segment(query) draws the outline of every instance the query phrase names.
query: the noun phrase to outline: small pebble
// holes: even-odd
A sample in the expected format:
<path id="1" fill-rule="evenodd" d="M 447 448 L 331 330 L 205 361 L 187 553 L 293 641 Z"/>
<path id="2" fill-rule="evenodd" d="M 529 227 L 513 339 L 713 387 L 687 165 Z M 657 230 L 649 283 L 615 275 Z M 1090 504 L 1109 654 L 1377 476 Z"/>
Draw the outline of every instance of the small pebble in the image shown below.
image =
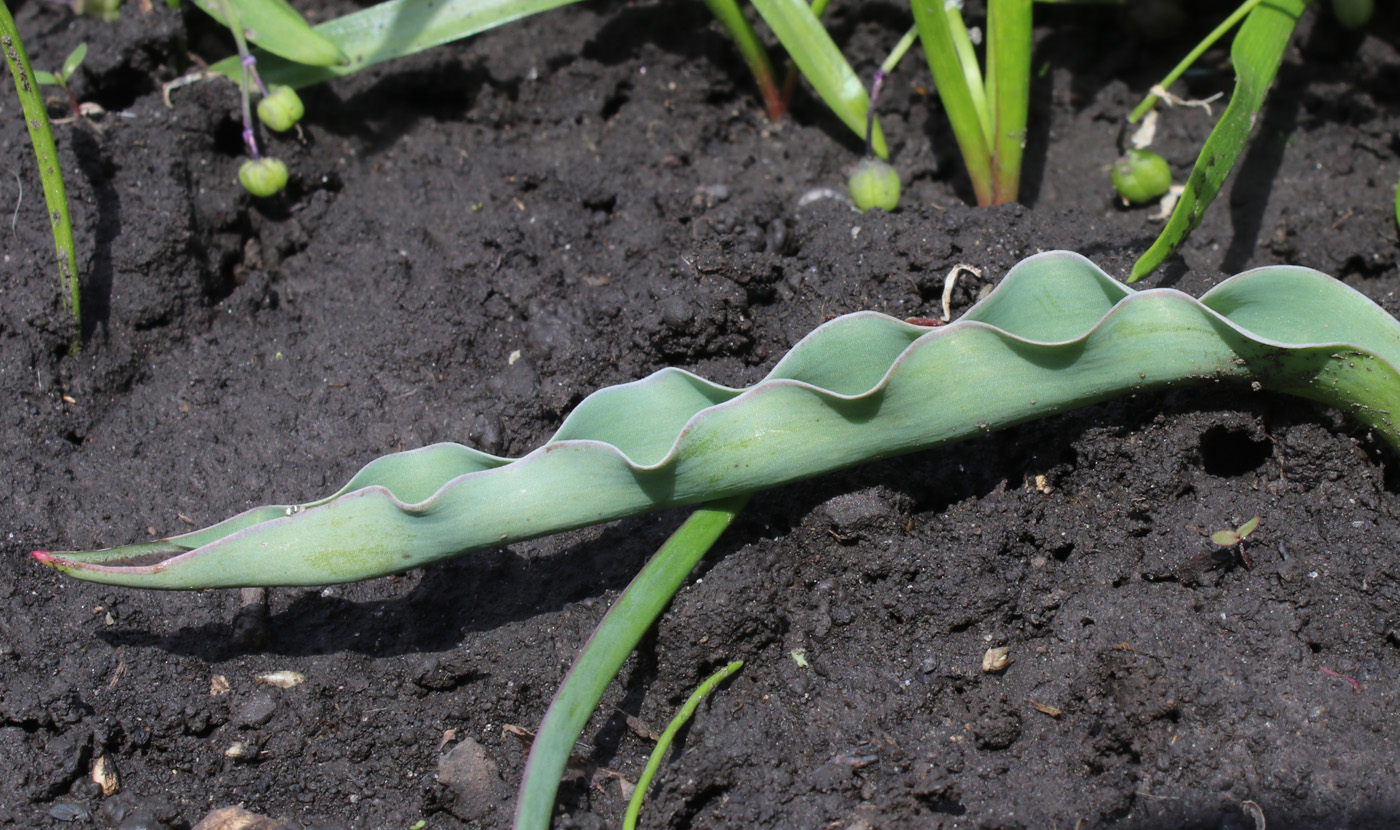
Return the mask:
<path id="1" fill-rule="evenodd" d="M 66 802 L 61 802 L 52 806 L 48 812 L 49 816 L 57 820 L 66 822 L 89 821 L 92 817 L 92 813 L 80 805 Z"/>

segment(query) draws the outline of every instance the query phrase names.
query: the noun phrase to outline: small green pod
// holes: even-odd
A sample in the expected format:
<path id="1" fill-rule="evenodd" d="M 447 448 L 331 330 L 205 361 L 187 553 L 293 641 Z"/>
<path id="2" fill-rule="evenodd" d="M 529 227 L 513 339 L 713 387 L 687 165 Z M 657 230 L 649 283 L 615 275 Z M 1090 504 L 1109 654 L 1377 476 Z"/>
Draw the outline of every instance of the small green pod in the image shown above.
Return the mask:
<path id="1" fill-rule="evenodd" d="M 240 168 L 238 176 L 240 182 L 246 190 L 254 196 L 267 197 L 280 192 L 288 182 L 288 170 L 284 162 L 275 158 L 263 158 L 261 159 L 250 159 L 244 162 Z"/>
<path id="2" fill-rule="evenodd" d="M 1365 26 L 1370 22 L 1373 12 L 1373 0 L 1332 0 L 1331 6 L 1334 15 L 1342 27 L 1351 30 L 1358 29 Z"/>
<path id="3" fill-rule="evenodd" d="M 898 205 L 901 185 L 897 171 L 889 164 L 877 158 L 867 156 L 858 163 L 849 180 L 849 191 L 856 208 L 863 212 L 876 207 L 892 212 Z"/>
<path id="4" fill-rule="evenodd" d="M 1162 156 L 1147 150 L 1131 149 L 1113 165 L 1111 174 L 1112 182 L 1119 195 L 1132 204 L 1143 204 L 1153 201 L 1169 191 L 1172 181 L 1170 167 Z"/>
<path id="5" fill-rule="evenodd" d="M 257 106 L 257 114 L 262 123 L 270 129 L 279 132 L 288 130 L 298 122 L 304 114 L 304 106 L 298 95 L 291 87 L 283 85 L 273 85 Z"/>

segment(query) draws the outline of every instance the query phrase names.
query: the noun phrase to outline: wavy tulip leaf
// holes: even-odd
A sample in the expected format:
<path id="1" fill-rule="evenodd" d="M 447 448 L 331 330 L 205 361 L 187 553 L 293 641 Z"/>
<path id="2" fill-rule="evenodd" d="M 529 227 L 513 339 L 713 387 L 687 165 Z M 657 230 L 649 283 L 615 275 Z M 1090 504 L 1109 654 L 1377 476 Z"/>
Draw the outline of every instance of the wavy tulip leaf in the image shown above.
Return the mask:
<path id="1" fill-rule="evenodd" d="M 464 553 L 677 505 L 741 495 L 870 460 L 906 453 L 1130 393 L 1193 381 L 1227 380 L 1295 394 L 1341 408 L 1400 447 L 1400 428 L 1391 418 L 1400 394 L 1400 324 L 1364 296 L 1319 272 L 1289 265 L 1258 269 L 1227 280 L 1198 300 L 1169 288 L 1135 292 L 1075 253 L 1051 252 L 1018 263 L 995 291 L 952 325 L 930 330 L 869 311 L 843 316 L 811 332 L 761 382 L 744 390 L 718 385 L 678 369 L 664 369 L 641 381 L 603 389 L 584 399 L 547 444 L 514 461 L 448 443 L 388 456 L 369 464 L 339 493 L 308 505 L 258 508 L 201 531 L 160 541 L 92 553 L 35 554 L 42 561 L 76 577 L 113 584 L 172 589 L 258 585 L 309 585 L 358 580 L 401 571 Z"/>
<path id="2" fill-rule="evenodd" d="M 314 30 L 301 15 L 284 0 L 192 0 L 198 7 L 223 25 L 228 26 L 229 22 L 223 3 L 232 5 L 248 39 L 272 53 L 293 62 L 318 66 L 331 66 L 349 63 L 349 59 L 336 44 Z M 233 61 L 237 64 L 238 58 L 234 56 Z"/>
<path id="3" fill-rule="evenodd" d="M 1206 209 L 1215 198 L 1242 152 L 1279 67 L 1297 21 L 1312 0 L 1263 0 L 1250 11 L 1231 45 L 1231 60 L 1237 74 L 1236 85 L 1229 104 L 1204 144 L 1182 194 L 1161 234 L 1133 266 L 1130 283 L 1153 271 L 1174 252 L 1200 223 Z"/>

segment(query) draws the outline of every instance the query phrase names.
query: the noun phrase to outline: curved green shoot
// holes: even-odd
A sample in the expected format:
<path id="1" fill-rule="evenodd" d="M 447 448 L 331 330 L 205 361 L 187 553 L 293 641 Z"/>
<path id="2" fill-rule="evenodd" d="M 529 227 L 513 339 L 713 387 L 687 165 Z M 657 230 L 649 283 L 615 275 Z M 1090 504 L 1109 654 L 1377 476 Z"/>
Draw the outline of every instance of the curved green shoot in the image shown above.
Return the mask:
<path id="1" fill-rule="evenodd" d="M 1133 266 L 1129 282 L 1133 282 L 1152 272 L 1177 249 L 1200 223 L 1207 208 L 1215 198 L 1242 153 L 1279 66 L 1298 19 L 1312 0 L 1250 0 L 1257 3 L 1249 12 L 1231 45 L 1231 59 L 1237 73 L 1236 86 L 1229 103 L 1204 145 L 1182 194 L 1161 234 Z"/>
<path id="2" fill-rule="evenodd" d="M 92 553 L 36 553 L 37 559 L 67 574 L 97 582 L 164 589 L 277 585 L 320 585 L 390 574 L 478 550 L 654 510 L 739 496 L 879 458 L 907 453 L 1126 394 L 1188 382 L 1227 381 L 1290 393 L 1341 408 L 1399 447 L 1400 424 L 1391 416 L 1400 399 L 1400 324 L 1360 293 L 1314 270 L 1287 266 L 1258 269 L 1229 279 L 1198 300 L 1169 288 L 1134 292 L 1076 254 L 1052 251 L 1019 263 L 990 295 L 953 324 L 931 330 L 869 311 L 838 318 L 807 335 L 760 383 L 746 389 L 720 386 L 678 369 L 664 369 L 646 379 L 598 391 L 579 404 L 548 443 L 518 460 L 489 455 L 453 443 L 381 457 L 364 468 L 339 492 L 315 503 L 256 508 L 212 527 L 172 538 Z"/>
<path id="3" fill-rule="evenodd" d="M 865 140 L 869 98 L 860 79 L 832 40 L 818 16 L 804 0 L 753 0 L 754 6 L 802 73 L 825 103 L 858 136 Z M 876 121 L 870 137 L 873 153 L 883 159 L 888 158 L 888 152 L 882 131 Z"/>
<path id="4" fill-rule="evenodd" d="M 481 32 L 499 25 L 574 2 L 579 0 L 389 0 L 366 9 L 317 25 L 313 30 L 331 42 L 347 56 L 347 62 L 314 67 L 257 50 L 253 52 L 265 83 L 286 85 L 297 89 L 349 74 L 381 62 L 409 55 Z M 209 70 L 238 81 L 239 59 L 234 56 L 212 65 Z"/>
<path id="5" fill-rule="evenodd" d="M 250 40 L 269 52 L 295 62 L 315 66 L 330 66 L 348 63 L 349 59 L 335 43 L 313 29 L 301 15 L 284 0 L 193 0 L 195 5 L 226 27 L 240 26 L 240 32 Z M 225 1 L 235 8 L 236 14 L 226 14 L 223 5 Z"/>
<path id="6" fill-rule="evenodd" d="M 1201 56 L 1208 49 L 1257 5 L 1262 0 L 1246 0 L 1242 4 L 1194 47 L 1163 79 L 1157 86 L 1163 89 L 1169 89 Z M 1132 112 L 1127 119 L 1130 124 L 1137 124 L 1155 105 L 1159 99 L 1155 93 L 1150 93 Z"/>
<path id="7" fill-rule="evenodd" d="M 74 319 L 74 331 L 69 351 L 75 355 L 80 351 L 82 334 L 80 284 L 77 274 L 75 247 L 65 186 L 52 131 L 37 80 L 7 6 L 0 0 L 0 46 L 13 76 L 22 110 L 34 149 L 44 193 L 58 260 L 60 295 Z M 72 53 L 64 64 L 81 62 L 84 49 L 75 62 Z"/>
<path id="8" fill-rule="evenodd" d="M 706 6 L 732 37 L 759 88 L 769 120 L 777 121 L 787 110 L 788 100 L 778 85 L 766 48 L 735 0 L 705 0 Z"/>
<path id="9" fill-rule="evenodd" d="M 740 669 L 745 663 L 741 660 L 730 663 L 706 679 L 691 695 L 660 737 L 639 779 L 624 816 L 623 830 L 635 830 L 641 807 L 653 778 L 676 734 L 691 718 L 701 702 L 719 685 Z"/>
<path id="10" fill-rule="evenodd" d="M 675 595 L 696 564 L 705 555 L 749 499 L 746 495 L 720 500 L 694 512 L 663 545 L 612 606 L 581 651 L 544 718 L 531 748 L 516 806 L 515 830 L 548 830 L 559 781 L 577 739 L 607 688 L 639 641 Z"/>

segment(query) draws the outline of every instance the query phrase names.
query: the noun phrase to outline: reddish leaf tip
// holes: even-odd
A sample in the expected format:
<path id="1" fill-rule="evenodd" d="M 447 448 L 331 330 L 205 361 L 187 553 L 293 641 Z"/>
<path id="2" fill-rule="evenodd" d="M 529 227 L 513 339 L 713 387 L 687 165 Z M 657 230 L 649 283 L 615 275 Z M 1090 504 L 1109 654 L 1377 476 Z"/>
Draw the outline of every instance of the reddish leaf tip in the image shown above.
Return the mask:
<path id="1" fill-rule="evenodd" d="M 51 565 L 56 561 L 56 557 L 44 551 L 38 550 L 34 550 L 31 555 L 39 562 L 45 565 Z"/>

